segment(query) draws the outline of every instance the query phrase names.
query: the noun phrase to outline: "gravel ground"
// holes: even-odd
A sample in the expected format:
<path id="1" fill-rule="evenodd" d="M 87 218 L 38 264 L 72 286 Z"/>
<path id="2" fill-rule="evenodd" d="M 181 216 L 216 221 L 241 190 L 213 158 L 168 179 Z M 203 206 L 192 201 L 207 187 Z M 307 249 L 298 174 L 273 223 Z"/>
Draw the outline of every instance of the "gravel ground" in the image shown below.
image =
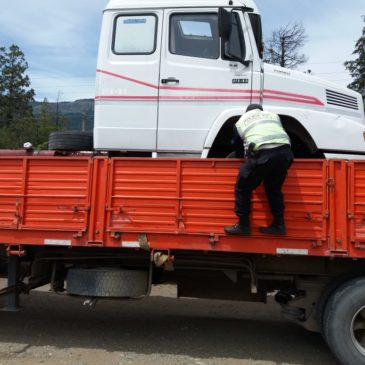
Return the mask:
<path id="1" fill-rule="evenodd" d="M 130 365 L 258 365 L 333 365 L 337 364 L 324 342 L 319 334 L 311 333 L 293 324 L 281 319 L 279 309 L 274 303 L 262 304 L 190 299 L 176 299 L 176 289 L 171 286 L 154 288 L 151 298 L 141 301 L 101 301 L 93 308 L 82 306 L 82 300 L 57 295 L 45 290 L 32 292 L 30 296 L 22 297 L 22 310 L 16 313 L 0 312 L 0 365 Z"/>

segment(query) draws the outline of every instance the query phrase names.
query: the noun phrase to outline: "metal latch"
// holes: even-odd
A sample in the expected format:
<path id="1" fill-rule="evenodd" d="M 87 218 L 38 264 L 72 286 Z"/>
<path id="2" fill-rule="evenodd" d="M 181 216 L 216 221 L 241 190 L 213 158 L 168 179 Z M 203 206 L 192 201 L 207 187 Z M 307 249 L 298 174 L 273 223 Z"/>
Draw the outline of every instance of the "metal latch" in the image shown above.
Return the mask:
<path id="1" fill-rule="evenodd" d="M 22 245 L 8 245 L 6 251 L 8 256 L 15 256 L 22 257 L 26 255 L 26 251 L 24 249 Z"/>

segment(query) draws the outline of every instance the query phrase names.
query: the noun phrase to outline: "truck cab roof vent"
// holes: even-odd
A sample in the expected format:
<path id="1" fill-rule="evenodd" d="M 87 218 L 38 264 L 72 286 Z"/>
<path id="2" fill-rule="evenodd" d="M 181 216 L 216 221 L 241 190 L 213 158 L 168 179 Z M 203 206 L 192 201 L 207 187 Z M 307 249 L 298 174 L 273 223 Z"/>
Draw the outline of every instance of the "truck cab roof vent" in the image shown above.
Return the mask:
<path id="1" fill-rule="evenodd" d="M 351 96 L 327 89 L 326 91 L 327 103 L 327 104 L 339 106 L 345 108 L 353 109 L 355 110 L 359 110 L 358 101 L 356 97 Z"/>

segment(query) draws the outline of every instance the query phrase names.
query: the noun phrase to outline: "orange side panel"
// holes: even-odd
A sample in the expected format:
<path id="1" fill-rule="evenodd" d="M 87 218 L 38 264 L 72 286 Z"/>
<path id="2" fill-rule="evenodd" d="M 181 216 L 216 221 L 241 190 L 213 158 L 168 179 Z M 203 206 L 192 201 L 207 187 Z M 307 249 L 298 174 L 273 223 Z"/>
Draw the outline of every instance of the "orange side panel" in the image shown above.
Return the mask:
<path id="1" fill-rule="evenodd" d="M 22 157 L 0 157 L 0 242 L 7 244 L 43 244 L 47 243 L 61 245 L 82 244 L 80 238 L 88 227 L 91 194 L 92 168 L 93 159 L 87 158 Z"/>
<path id="2" fill-rule="evenodd" d="M 25 192 L 25 203 L 22 222 L 19 228 L 26 229 L 42 229 L 86 231 L 87 225 L 90 193 L 89 189 L 90 173 L 90 167 L 91 161 L 86 159 L 80 160 L 75 159 L 71 160 L 63 159 L 28 159 L 25 167 L 26 169 L 27 182 Z"/>
<path id="3" fill-rule="evenodd" d="M 0 229 L 7 228 L 17 228 L 19 223 L 20 213 L 20 206 L 22 195 L 24 177 L 23 174 L 23 158 L 6 159 L 2 158 L 0 160 Z"/>
<path id="4" fill-rule="evenodd" d="M 178 215 L 178 206 L 179 194 L 178 183 L 179 179 L 176 160 L 145 159 L 141 160 L 129 159 L 113 159 L 110 172 L 110 184 L 107 204 L 109 208 L 108 220 L 108 230 L 113 231 L 161 232 L 175 232 Z"/>
<path id="5" fill-rule="evenodd" d="M 294 162 L 288 173 L 284 186 L 284 193 L 286 209 L 285 213 L 288 235 L 294 238 L 303 238 L 312 240 L 313 244 L 320 245 L 327 240 L 328 224 L 328 206 L 327 187 L 326 183 L 327 179 L 327 161 L 317 160 L 299 160 Z M 266 204 L 264 212 L 268 212 L 269 207 Z"/>
<path id="6" fill-rule="evenodd" d="M 348 223 L 350 247 L 351 254 L 354 255 L 360 251 L 364 253 L 365 247 L 365 161 L 351 161 L 349 164 L 349 170 L 348 177 L 349 175 L 348 204 Z"/>
<path id="7" fill-rule="evenodd" d="M 179 221 L 181 231 L 190 233 L 219 234 L 223 234 L 223 226 L 235 223 L 233 192 L 239 164 L 237 161 L 225 161 L 213 160 L 207 163 L 201 163 L 201 160 L 189 160 L 181 162 L 180 210 Z"/>

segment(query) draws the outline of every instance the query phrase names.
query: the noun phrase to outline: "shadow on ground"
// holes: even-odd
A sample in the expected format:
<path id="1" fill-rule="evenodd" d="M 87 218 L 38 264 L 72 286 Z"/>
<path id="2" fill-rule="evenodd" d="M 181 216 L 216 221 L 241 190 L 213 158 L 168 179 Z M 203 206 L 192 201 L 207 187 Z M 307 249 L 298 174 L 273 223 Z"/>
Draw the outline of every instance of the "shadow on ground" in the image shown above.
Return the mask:
<path id="1" fill-rule="evenodd" d="M 185 299 L 155 296 L 143 301 L 102 301 L 94 308 L 83 307 L 81 298 L 73 299 L 48 292 L 33 292 L 30 296 L 22 297 L 23 309 L 18 313 L 0 312 L 1 329 L 0 334 L 0 343 L 20 343 L 28 346 L 52 346 L 62 349 L 75 348 L 96 348 L 108 351 L 122 351 L 143 354 L 156 354 L 183 355 L 208 359 L 216 358 L 249 359 L 299 365 L 333 365 L 337 363 L 319 334 L 308 332 L 297 326 L 281 319 L 277 307 L 272 304 L 268 305 L 261 304 Z"/>

